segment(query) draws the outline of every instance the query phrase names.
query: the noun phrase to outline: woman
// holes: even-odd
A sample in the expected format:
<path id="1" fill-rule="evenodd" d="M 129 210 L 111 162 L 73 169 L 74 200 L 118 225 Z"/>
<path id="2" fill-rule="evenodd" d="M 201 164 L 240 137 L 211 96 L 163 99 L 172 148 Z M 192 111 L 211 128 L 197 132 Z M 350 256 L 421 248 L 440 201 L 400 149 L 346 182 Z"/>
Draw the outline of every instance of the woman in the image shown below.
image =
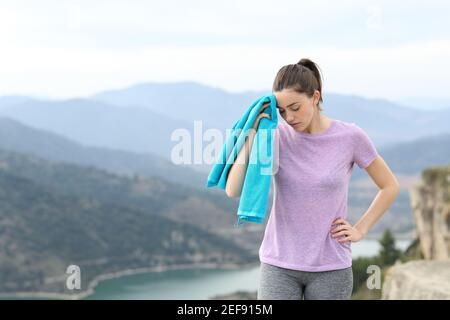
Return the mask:
<path id="1" fill-rule="evenodd" d="M 317 65 L 309 59 L 302 59 L 296 64 L 290 64 L 282 67 L 277 74 L 273 84 L 273 90 L 281 117 L 276 132 L 278 156 L 274 156 L 274 191 L 272 208 L 259 252 L 260 262 L 260 276 L 257 299 L 351 299 L 353 285 L 351 242 L 360 241 L 393 203 L 399 191 L 399 185 L 395 177 L 364 130 L 355 124 L 328 117 L 322 113 L 322 79 Z M 380 190 L 368 209 L 356 224 L 352 225 L 347 220 L 348 185 L 354 163 L 365 170 Z M 229 173 L 226 191 L 229 196 L 238 196 L 240 192 L 254 134 L 251 133 Z"/>

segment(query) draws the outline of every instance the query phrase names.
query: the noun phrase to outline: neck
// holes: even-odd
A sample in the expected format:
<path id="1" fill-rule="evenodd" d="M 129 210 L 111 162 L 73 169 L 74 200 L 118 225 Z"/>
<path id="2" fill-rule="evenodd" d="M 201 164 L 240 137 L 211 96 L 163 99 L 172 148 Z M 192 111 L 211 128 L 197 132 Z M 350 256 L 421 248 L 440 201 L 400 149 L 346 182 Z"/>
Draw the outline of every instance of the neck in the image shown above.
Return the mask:
<path id="1" fill-rule="evenodd" d="M 304 132 L 313 134 L 322 132 L 327 129 L 330 121 L 327 117 L 321 114 L 320 112 L 316 112 L 313 117 L 310 124 L 304 131 Z"/>

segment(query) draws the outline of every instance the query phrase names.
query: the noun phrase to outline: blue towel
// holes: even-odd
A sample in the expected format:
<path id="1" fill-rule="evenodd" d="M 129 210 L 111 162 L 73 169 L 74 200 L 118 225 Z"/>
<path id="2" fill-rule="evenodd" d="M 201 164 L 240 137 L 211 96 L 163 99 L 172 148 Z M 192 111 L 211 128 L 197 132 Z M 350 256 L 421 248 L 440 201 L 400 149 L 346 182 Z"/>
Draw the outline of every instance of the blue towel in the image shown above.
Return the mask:
<path id="1" fill-rule="evenodd" d="M 228 173 L 240 150 L 244 143 L 249 131 L 253 126 L 263 104 L 270 102 L 262 112 L 269 114 L 271 119 L 261 117 L 251 149 L 237 214 L 238 216 L 236 226 L 243 225 L 244 221 L 255 222 L 261 224 L 265 216 L 272 175 L 274 130 L 277 126 L 278 120 L 276 108 L 276 97 L 271 93 L 258 98 L 233 125 L 231 133 L 227 138 L 222 148 L 221 152 L 208 177 L 207 187 L 216 186 L 225 190 L 226 186 Z"/>

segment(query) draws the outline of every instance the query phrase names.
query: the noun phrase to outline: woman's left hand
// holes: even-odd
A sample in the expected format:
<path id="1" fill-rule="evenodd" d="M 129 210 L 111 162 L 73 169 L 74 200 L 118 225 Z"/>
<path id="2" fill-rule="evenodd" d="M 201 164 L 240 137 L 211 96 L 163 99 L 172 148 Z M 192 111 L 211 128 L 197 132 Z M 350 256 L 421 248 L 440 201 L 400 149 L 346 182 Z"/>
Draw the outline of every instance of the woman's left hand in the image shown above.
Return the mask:
<path id="1" fill-rule="evenodd" d="M 361 240 L 364 236 L 361 232 L 351 225 L 349 222 L 342 218 L 337 218 L 339 219 L 334 220 L 332 225 L 331 234 L 332 238 L 343 236 L 342 238 L 338 239 L 336 240 L 341 243 L 346 242 L 357 242 Z"/>

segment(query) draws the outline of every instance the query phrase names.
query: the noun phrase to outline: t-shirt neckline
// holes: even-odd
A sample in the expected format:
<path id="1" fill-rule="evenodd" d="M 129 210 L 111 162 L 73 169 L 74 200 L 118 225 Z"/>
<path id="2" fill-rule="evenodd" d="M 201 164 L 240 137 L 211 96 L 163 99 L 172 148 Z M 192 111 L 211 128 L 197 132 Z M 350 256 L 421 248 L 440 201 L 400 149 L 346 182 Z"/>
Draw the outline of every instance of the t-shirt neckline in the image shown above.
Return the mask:
<path id="1" fill-rule="evenodd" d="M 295 134 L 306 137 L 308 137 L 312 138 L 322 136 L 327 134 L 333 129 L 336 124 L 337 120 L 333 119 L 332 118 L 331 123 L 328 128 L 321 132 L 317 133 L 312 133 L 302 132 L 298 131 L 291 127 Z"/>

